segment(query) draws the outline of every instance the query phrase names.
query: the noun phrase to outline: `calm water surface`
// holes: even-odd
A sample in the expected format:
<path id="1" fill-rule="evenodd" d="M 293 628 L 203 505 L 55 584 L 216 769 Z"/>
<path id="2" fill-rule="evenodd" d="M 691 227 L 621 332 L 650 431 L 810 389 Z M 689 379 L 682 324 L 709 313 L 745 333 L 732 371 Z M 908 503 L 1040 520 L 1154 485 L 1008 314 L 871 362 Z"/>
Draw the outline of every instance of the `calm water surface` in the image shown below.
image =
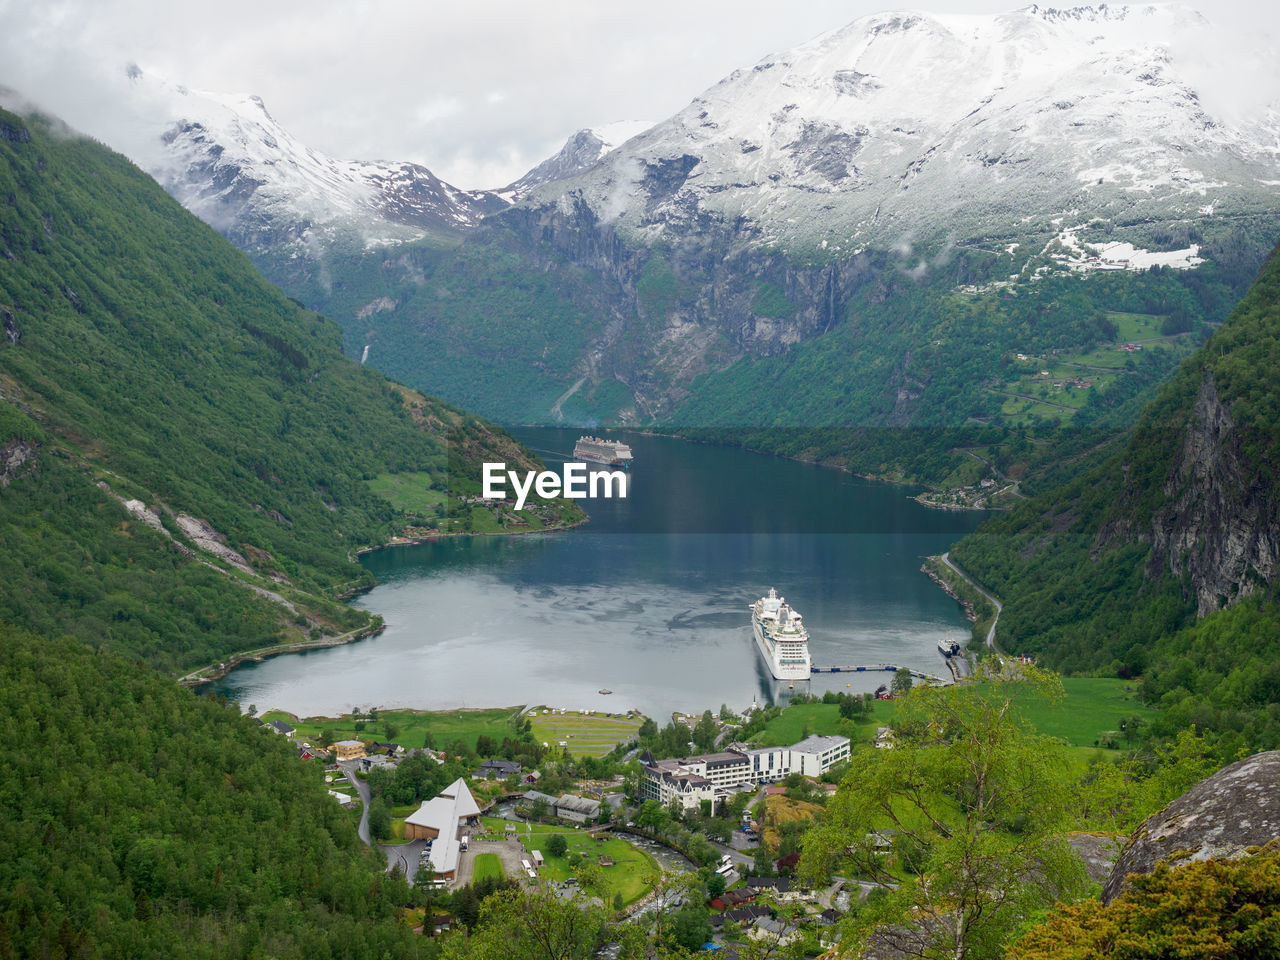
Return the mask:
<path id="1" fill-rule="evenodd" d="M 725 448 L 630 435 L 636 463 L 627 500 L 588 502 L 593 522 L 576 530 L 526 536 L 461 538 L 375 552 L 362 561 L 380 580 L 357 604 L 385 616 L 385 633 L 353 645 L 276 658 L 240 667 L 219 683 L 219 690 L 259 709 L 282 708 L 300 715 L 331 715 L 369 706 L 438 708 L 544 704 L 575 709 L 640 710 L 663 721 L 672 710 L 698 711 L 786 697 L 793 691 L 769 677 L 753 642 L 747 606 L 774 585 L 804 616 L 816 665 L 899 664 L 935 674 L 945 670 L 935 644 L 945 634 L 963 638 L 969 629 L 957 605 L 919 571 L 922 556 L 942 551 L 981 520 L 978 514 L 931 511 L 913 502 L 908 488 L 867 482 L 838 471 Z M 576 431 L 514 431 L 556 468 L 573 447 Z M 873 690 L 888 674 L 818 674 L 801 690 Z"/>

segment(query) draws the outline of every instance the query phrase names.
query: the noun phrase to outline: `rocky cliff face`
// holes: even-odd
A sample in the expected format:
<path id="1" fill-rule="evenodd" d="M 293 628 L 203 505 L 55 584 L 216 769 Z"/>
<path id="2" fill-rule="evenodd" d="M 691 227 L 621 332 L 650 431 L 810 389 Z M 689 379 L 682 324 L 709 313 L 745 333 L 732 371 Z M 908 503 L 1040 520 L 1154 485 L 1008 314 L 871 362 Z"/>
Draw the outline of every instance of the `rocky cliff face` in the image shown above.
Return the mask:
<path id="1" fill-rule="evenodd" d="M 573 373 L 597 382 L 604 377 L 618 377 L 630 387 L 642 415 L 655 418 L 669 412 L 687 396 L 689 383 L 700 374 L 729 365 L 744 356 L 775 357 L 797 343 L 829 331 L 839 322 L 849 298 L 862 286 L 875 280 L 886 267 L 886 255 L 867 252 L 836 262 L 802 265 L 779 253 L 743 243 L 743 233 L 705 216 L 702 225 L 675 242 L 652 247 L 627 243 L 579 197 L 540 207 L 517 206 L 489 223 L 515 234 L 539 271 L 553 271 L 568 263 L 575 269 L 585 268 L 607 281 L 599 307 L 609 315 Z M 679 170 L 654 171 L 654 177 L 680 178 Z M 637 320 L 644 336 L 636 337 Z"/>
<path id="2" fill-rule="evenodd" d="M 1203 781 L 1143 823 L 1122 852 L 1105 885 L 1102 897 L 1106 904 L 1124 891 L 1129 874 L 1150 874 L 1161 860 L 1173 867 L 1195 861 L 1219 858 L 1235 859 L 1280 837 L 1280 750 L 1249 757 L 1224 768 Z"/>
<path id="3" fill-rule="evenodd" d="M 1220 400 L 1211 374 L 1207 371 L 1175 453 L 1162 491 L 1167 502 L 1153 517 L 1151 571 L 1166 570 L 1187 580 L 1201 616 L 1226 606 L 1272 580 L 1280 569 L 1280 506 L 1269 478 L 1246 460 L 1239 431 L 1228 408 Z"/>

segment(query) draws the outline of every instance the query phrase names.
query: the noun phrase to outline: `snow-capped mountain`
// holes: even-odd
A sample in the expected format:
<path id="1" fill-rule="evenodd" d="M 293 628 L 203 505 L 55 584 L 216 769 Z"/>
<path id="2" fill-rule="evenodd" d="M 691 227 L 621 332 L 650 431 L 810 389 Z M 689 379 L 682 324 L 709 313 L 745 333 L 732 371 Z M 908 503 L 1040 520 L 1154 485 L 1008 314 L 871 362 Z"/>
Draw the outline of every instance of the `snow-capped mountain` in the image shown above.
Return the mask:
<path id="1" fill-rule="evenodd" d="M 506 190 L 518 194 L 523 194 L 535 187 L 574 176 L 588 169 L 600 161 L 602 157 L 652 126 L 649 121 L 620 121 L 605 126 L 581 129 L 570 136 L 560 151 L 537 165 L 509 186 Z"/>
<path id="2" fill-rule="evenodd" d="M 492 211 L 507 206 L 507 201 L 494 192 L 460 190 L 439 179 L 427 168 L 415 163 L 338 160 L 301 143 L 275 121 L 260 98 L 201 92 L 169 85 L 132 67 L 130 73 L 145 115 L 160 126 L 147 155 L 137 158 L 182 204 L 247 249 L 322 243 L 340 238 L 361 241 L 368 247 L 468 228 Z"/>
<path id="3" fill-rule="evenodd" d="M 639 237 L 680 231 L 680 225 L 708 216 L 747 225 L 758 242 L 782 248 L 821 246 L 847 254 L 872 244 L 888 245 L 926 232 L 968 237 L 1011 232 L 1031 218 L 1042 224 L 1062 213 L 1074 218 L 1165 219 L 1213 211 L 1274 209 L 1280 199 L 1280 78 L 1267 51 L 1236 47 L 1197 12 L 1182 6 L 1102 6 L 1057 10 L 1032 6 L 1000 16 L 946 16 L 896 12 L 871 16 L 735 73 L 574 180 L 541 186 L 529 200 L 546 202 L 581 197 L 601 219 Z"/>

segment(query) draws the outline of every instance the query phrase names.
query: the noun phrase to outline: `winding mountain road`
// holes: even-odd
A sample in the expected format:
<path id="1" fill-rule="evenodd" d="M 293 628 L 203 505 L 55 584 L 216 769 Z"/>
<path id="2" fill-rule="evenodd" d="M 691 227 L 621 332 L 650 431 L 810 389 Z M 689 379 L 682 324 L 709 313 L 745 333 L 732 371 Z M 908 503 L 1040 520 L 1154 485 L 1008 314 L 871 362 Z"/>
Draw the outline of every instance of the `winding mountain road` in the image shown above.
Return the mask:
<path id="1" fill-rule="evenodd" d="M 362 814 L 358 829 L 358 838 L 367 845 L 372 846 L 369 824 L 370 789 L 366 783 L 355 775 L 357 763 L 353 761 L 345 761 L 338 764 L 359 795 L 362 803 Z"/>
<path id="2" fill-rule="evenodd" d="M 952 561 L 951 561 L 948 550 L 939 556 L 942 562 L 968 584 L 976 590 L 994 605 L 996 612 L 986 636 L 986 645 L 998 655 L 1000 652 L 995 645 L 995 634 L 998 621 L 1002 608 L 1002 602 L 975 581 Z"/>

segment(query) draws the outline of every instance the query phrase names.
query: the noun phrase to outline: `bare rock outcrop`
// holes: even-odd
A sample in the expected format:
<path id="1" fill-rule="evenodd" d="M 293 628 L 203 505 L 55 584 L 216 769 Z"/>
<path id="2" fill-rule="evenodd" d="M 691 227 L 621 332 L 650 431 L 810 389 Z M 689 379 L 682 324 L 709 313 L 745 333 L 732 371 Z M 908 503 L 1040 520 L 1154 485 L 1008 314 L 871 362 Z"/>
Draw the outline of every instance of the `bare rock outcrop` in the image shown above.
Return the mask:
<path id="1" fill-rule="evenodd" d="M 37 447 L 21 439 L 13 439 L 0 444 L 0 487 L 8 488 L 11 479 L 16 478 L 22 471 L 25 465 L 36 457 Z"/>
<path id="2" fill-rule="evenodd" d="M 176 518 L 176 522 L 185 535 L 201 550 L 215 555 L 248 573 L 253 573 L 245 557 L 227 545 L 225 536 L 221 534 L 206 521 L 181 512 Z"/>
<path id="3" fill-rule="evenodd" d="M 1104 887 L 1102 898 L 1106 904 L 1125 890 L 1129 874 L 1150 874 L 1161 860 L 1173 867 L 1194 861 L 1221 858 L 1232 859 L 1244 856 L 1251 847 L 1260 847 L 1280 837 L 1280 750 L 1251 756 L 1228 766 L 1199 783 L 1142 824 L 1126 846 Z"/>
<path id="4" fill-rule="evenodd" d="M 1165 481 L 1164 494 L 1169 503 L 1153 517 L 1152 572 L 1165 569 L 1177 576 L 1188 575 L 1201 616 L 1230 604 L 1280 574 L 1280 504 L 1255 463 L 1250 463 L 1242 450 L 1242 438 L 1229 410 L 1220 400 L 1212 377 L 1207 372 Z"/>

